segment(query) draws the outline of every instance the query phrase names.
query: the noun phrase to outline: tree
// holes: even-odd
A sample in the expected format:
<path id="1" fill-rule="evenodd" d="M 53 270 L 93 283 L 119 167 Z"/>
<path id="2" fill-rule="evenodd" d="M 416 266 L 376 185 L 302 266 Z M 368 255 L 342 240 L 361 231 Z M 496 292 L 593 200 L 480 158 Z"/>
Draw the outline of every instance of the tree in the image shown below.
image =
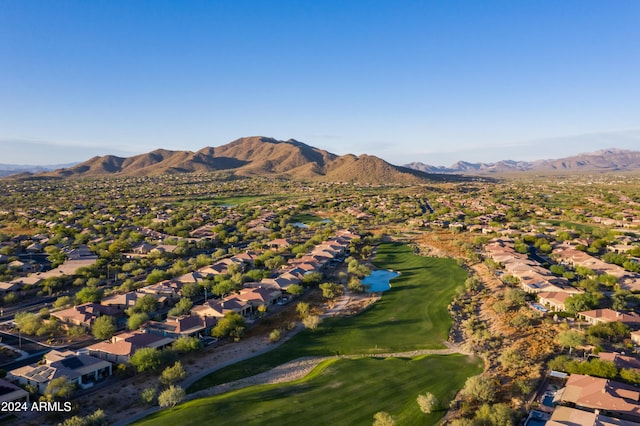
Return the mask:
<path id="1" fill-rule="evenodd" d="M 71 382 L 66 376 L 61 376 L 51 380 L 45 389 L 44 396 L 48 401 L 52 401 L 56 399 L 68 400 L 72 394 L 75 389 L 75 383 Z"/>
<path id="2" fill-rule="evenodd" d="M 62 297 L 57 298 L 53 305 L 54 308 L 62 308 L 68 306 L 72 304 L 72 300 L 70 296 L 60 296 Z"/>
<path id="3" fill-rule="evenodd" d="M 160 377 L 160 382 L 166 386 L 173 385 L 182 380 L 186 379 L 186 372 L 178 360 L 174 365 L 166 368 L 163 371 Z"/>
<path id="4" fill-rule="evenodd" d="M 188 298 L 192 299 L 198 296 L 202 293 L 203 289 L 203 287 L 197 283 L 185 283 L 181 290 L 181 294 L 183 298 Z"/>
<path id="5" fill-rule="evenodd" d="M 307 316 L 303 318 L 302 322 L 306 329 L 316 330 L 321 321 L 320 317 L 316 315 L 307 315 Z"/>
<path id="6" fill-rule="evenodd" d="M 20 312 L 15 314 L 14 321 L 16 325 L 20 331 L 26 334 L 34 335 L 42 325 L 42 321 L 39 315 L 33 313 L 27 312 Z"/>
<path id="7" fill-rule="evenodd" d="M 59 424 L 61 426 L 103 426 L 108 424 L 107 414 L 101 409 L 98 409 L 91 414 L 84 417 L 78 416 L 74 416 L 65 420 L 65 421 Z"/>
<path id="8" fill-rule="evenodd" d="M 382 411 L 374 414 L 374 417 L 373 426 L 395 426 L 396 422 L 392 416 L 389 413 Z"/>
<path id="9" fill-rule="evenodd" d="M 172 408 L 179 403 L 186 397 L 186 393 L 182 387 L 172 385 L 167 389 L 161 393 L 158 398 L 158 402 L 160 407 L 165 408 Z"/>
<path id="10" fill-rule="evenodd" d="M 323 293 L 323 297 L 329 299 L 333 299 L 333 298 L 342 294 L 343 288 L 341 285 L 334 283 L 324 283 L 319 286 Z"/>
<path id="11" fill-rule="evenodd" d="M 558 336 L 557 339 L 558 344 L 564 347 L 569 347 L 571 353 L 572 349 L 576 347 L 584 345 L 585 339 L 584 334 L 578 332 L 576 331 L 569 330 L 561 332 Z"/>
<path id="12" fill-rule="evenodd" d="M 483 404 L 478 410 L 474 420 L 474 424 L 504 426 L 513 426 L 513 411 L 506 403 L 499 403 L 497 404 Z"/>
<path id="13" fill-rule="evenodd" d="M 638 369 L 632 368 L 622 368 L 619 373 L 621 378 L 625 381 L 631 384 L 636 385 L 640 384 L 640 372 Z"/>
<path id="14" fill-rule="evenodd" d="M 496 390 L 492 378 L 485 376 L 473 376 L 468 378 L 462 391 L 464 395 L 483 403 L 490 403 L 494 401 L 496 396 Z"/>
<path id="15" fill-rule="evenodd" d="M 296 306 L 296 311 L 302 320 L 310 314 L 310 307 L 309 303 L 303 302 L 299 302 Z"/>
<path id="16" fill-rule="evenodd" d="M 499 358 L 500 363 L 507 369 L 514 369 L 525 366 L 527 363 L 525 358 L 519 350 L 512 348 L 508 348 L 502 352 Z"/>
<path id="17" fill-rule="evenodd" d="M 179 316 L 187 314 L 190 310 L 193 305 L 193 303 L 190 298 L 182 297 L 176 304 L 173 308 L 169 310 L 168 315 L 173 316 Z"/>
<path id="18" fill-rule="evenodd" d="M 196 337 L 182 336 L 175 341 L 172 345 L 172 347 L 176 352 L 183 353 L 194 351 L 200 349 L 202 346 L 202 342 Z"/>
<path id="19" fill-rule="evenodd" d="M 576 294 L 568 298 L 565 302 L 566 311 L 575 316 L 578 312 L 586 311 L 595 308 L 598 304 L 601 295 L 596 293 L 589 292 L 581 294 Z"/>
<path id="20" fill-rule="evenodd" d="M 361 281 L 361 280 L 354 276 L 349 279 L 349 281 L 347 287 L 350 292 L 356 293 L 360 293 L 364 292 L 364 286 Z"/>
<path id="21" fill-rule="evenodd" d="M 76 303 L 81 304 L 91 302 L 95 303 L 99 302 L 102 298 L 103 294 L 102 290 L 95 287 L 85 287 L 76 293 Z"/>
<path id="22" fill-rule="evenodd" d="M 224 317 L 220 319 L 212 331 L 212 336 L 219 338 L 230 336 L 239 339 L 244 330 L 245 326 L 244 318 L 238 313 L 234 312 L 227 312 Z"/>
<path id="23" fill-rule="evenodd" d="M 104 315 L 97 318 L 94 322 L 92 326 L 92 332 L 94 336 L 98 339 L 104 340 L 109 339 L 115 334 L 116 330 L 116 323 L 113 317 L 106 315 Z"/>
<path id="24" fill-rule="evenodd" d="M 133 312 L 140 313 L 138 312 L 149 313 L 154 311 L 157 309 L 158 305 L 157 299 L 151 294 L 146 294 L 141 298 L 137 300 L 133 308 Z"/>
<path id="25" fill-rule="evenodd" d="M 419 406 L 421 411 L 426 414 L 432 413 L 439 403 L 438 399 L 431 393 L 427 392 L 425 395 L 419 394 L 417 398 L 417 402 Z"/>
<path id="26" fill-rule="evenodd" d="M 154 371 L 158 369 L 162 362 L 162 356 L 161 352 L 156 348 L 147 347 L 138 349 L 131 357 L 129 363 L 136 368 L 138 372 L 150 371 Z"/>
<path id="27" fill-rule="evenodd" d="M 518 288 L 508 288 L 505 292 L 504 298 L 507 303 L 511 306 L 520 306 L 524 305 L 526 293 Z"/>
<path id="28" fill-rule="evenodd" d="M 281 333 L 280 329 L 275 329 L 271 331 L 269 335 L 269 341 L 273 343 L 274 343 L 280 340 L 281 338 Z"/>
<path id="29" fill-rule="evenodd" d="M 130 317 L 127 322 L 127 326 L 129 330 L 134 330 L 138 329 L 141 325 L 148 321 L 149 319 L 148 315 L 146 313 L 140 312 L 142 313 L 133 313 Z"/>
<path id="30" fill-rule="evenodd" d="M 304 287 L 298 284 L 292 284 L 287 287 L 287 293 L 291 294 L 292 296 L 296 296 L 301 295 L 304 291 Z"/>
<path id="31" fill-rule="evenodd" d="M 157 398 L 157 389 L 154 387 L 146 387 L 141 393 L 140 398 L 143 403 L 147 405 L 153 405 L 155 402 Z"/>

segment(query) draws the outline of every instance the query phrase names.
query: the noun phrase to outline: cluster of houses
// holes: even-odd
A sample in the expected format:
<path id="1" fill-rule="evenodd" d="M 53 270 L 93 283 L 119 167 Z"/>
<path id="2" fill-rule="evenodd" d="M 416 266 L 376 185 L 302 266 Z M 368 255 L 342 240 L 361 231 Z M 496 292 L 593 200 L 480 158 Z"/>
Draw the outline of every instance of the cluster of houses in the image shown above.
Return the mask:
<path id="1" fill-rule="evenodd" d="M 495 238 L 485 246 L 485 254 L 494 261 L 504 266 L 504 272 L 518 278 L 522 289 L 529 293 L 536 293 L 541 303 L 555 311 L 566 311 L 565 302 L 570 296 L 584 292 L 582 290 L 571 286 L 566 278 L 556 276 L 537 261 L 529 258 L 526 254 L 518 253 L 515 249 L 514 241 L 509 238 Z M 629 272 L 617 265 L 607 263 L 566 243 L 556 245 L 552 252 L 559 263 L 573 267 L 580 266 L 591 269 L 597 274 L 607 274 L 616 277 L 620 288 L 635 291 L 640 291 L 640 275 Z"/>
<path id="2" fill-rule="evenodd" d="M 545 295 L 550 293 L 563 294 L 567 296 L 583 292 L 570 285 L 566 278 L 556 276 L 543 266 L 537 260 L 530 259 L 528 255 L 519 253 L 515 249 L 515 245 L 513 239 L 503 238 L 493 240 L 485 246 L 485 254 L 495 262 L 504 265 L 504 271 L 509 274 L 519 279 L 521 288 L 528 293 L 535 293 Z"/>
<path id="3" fill-rule="evenodd" d="M 640 425 L 640 391 L 637 387 L 607 379 L 578 374 L 552 373 L 560 386 L 560 390 L 547 392 L 542 399 L 540 408 L 534 411 L 525 424 L 530 425 L 545 424 L 549 426 L 586 425 Z M 523 290 L 529 293 L 535 293 L 541 305 L 555 311 L 566 311 L 565 303 L 568 298 L 583 291 L 571 286 L 565 278 L 555 276 L 538 262 L 515 250 L 514 240 L 507 238 L 499 238 L 493 240 L 485 246 L 485 254 L 494 261 L 504 266 L 504 273 L 517 277 Z M 597 274 L 608 274 L 616 277 L 621 288 L 639 291 L 637 274 L 632 274 L 615 265 L 608 264 L 582 251 L 576 249 L 569 244 L 564 243 L 555 247 L 553 251 L 557 260 L 564 264 L 589 268 Z M 604 323 L 620 322 L 632 328 L 631 339 L 636 345 L 640 345 L 640 315 L 634 312 L 626 313 L 606 308 L 579 312 L 578 317 L 583 321 L 592 325 Z M 613 362 L 617 368 L 637 370 L 640 375 L 640 360 L 623 354 L 608 352 L 603 352 L 598 355 L 600 359 Z"/>
<path id="4" fill-rule="evenodd" d="M 347 230 L 340 230 L 331 238 L 317 245 L 308 253 L 298 258 L 292 259 L 278 271 L 276 276 L 258 282 L 248 283 L 239 292 L 220 299 L 205 299 L 204 303 L 192 306 L 189 315 L 169 316 L 165 321 L 148 321 L 137 330 L 118 333 L 109 340 L 90 345 L 76 353 L 53 351 L 47 354 L 44 364 L 27 366 L 11 371 L 7 378 L 25 385 L 36 386 L 41 393 L 52 379 L 64 375 L 82 387 L 90 386 L 93 382 L 111 374 L 111 363 L 126 363 L 136 351 L 142 348 L 164 349 L 181 337 L 208 337 L 217 321 L 229 312 L 236 312 L 248 318 L 262 306 L 267 307 L 282 302 L 283 296 L 289 286 L 301 283 L 305 274 L 321 271 L 331 263 L 341 261 L 352 241 L 357 235 Z M 249 251 L 219 261 L 187 275 L 140 288 L 136 291 L 104 297 L 100 303 L 88 303 L 52 312 L 51 316 L 68 325 L 81 326 L 89 330 L 98 317 L 105 315 L 123 318 L 126 309 L 134 306 L 137 300 L 147 295 L 153 295 L 159 304 L 168 306 L 180 298 L 182 287 L 188 283 L 197 283 L 214 275 L 227 273 L 230 266 L 234 264 L 243 269 L 252 265 L 257 255 Z M 268 243 L 273 248 L 285 249 L 292 244 L 283 238 Z"/>
<path id="5" fill-rule="evenodd" d="M 590 425 L 615 426 L 640 426 L 640 390 L 637 386 L 633 386 L 609 379 L 579 374 L 569 374 L 552 371 L 550 375 L 550 382 L 559 384 L 559 389 L 548 391 L 543 395 L 542 404 L 534 413 L 541 414 L 541 418 L 546 420 L 546 426 Z M 602 352 L 597 355 L 602 360 L 613 362 L 616 368 L 635 371 L 640 375 L 640 359 L 613 352 Z M 599 321 L 622 320 L 609 313 L 603 315 Z M 640 332 L 636 331 L 632 333 L 633 342 L 640 343 Z M 626 319 L 632 321 L 638 328 L 640 325 L 640 316 Z M 526 425 L 540 424 L 527 420 Z"/>
<path id="6" fill-rule="evenodd" d="M 562 263 L 574 266 L 580 266 L 591 269 L 597 274 L 607 274 L 616 277 L 619 286 L 623 289 L 633 291 L 640 291 L 640 274 L 630 272 L 617 265 L 607 263 L 583 251 L 579 250 L 565 242 L 559 245 L 553 249 L 553 254 L 557 256 L 558 261 Z M 619 251 L 623 250 L 619 244 L 616 250 Z M 633 248 L 634 246 L 627 245 L 626 247 Z"/>
<path id="7" fill-rule="evenodd" d="M 607 379 L 577 374 L 571 374 L 562 388 L 554 395 L 549 395 L 549 405 L 555 406 L 546 425 L 551 426 L 585 425 L 620 426 L 640 426 L 640 390 L 636 387 L 628 385 Z M 527 424 L 541 424 L 528 422 Z"/>
<path id="8" fill-rule="evenodd" d="M 93 253 L 89 249 L 87 245 L 82 245 L 77 248 L 65 250 L 67 258 L 64 263 L 46 272 L 37 272 L 34 264 L 18 260 L 14 260 L 9 266 L 12 264 L 21 271 L 18 277 L 8 282 L 0 282 L 0 296 L 13 292 L 19 291 L 26 286 L 33 286 L 37 285 L 47 278 L 67 276 L 73 275 L 79 268 L 91 266 L 97 261 L 98 257 Z"/>

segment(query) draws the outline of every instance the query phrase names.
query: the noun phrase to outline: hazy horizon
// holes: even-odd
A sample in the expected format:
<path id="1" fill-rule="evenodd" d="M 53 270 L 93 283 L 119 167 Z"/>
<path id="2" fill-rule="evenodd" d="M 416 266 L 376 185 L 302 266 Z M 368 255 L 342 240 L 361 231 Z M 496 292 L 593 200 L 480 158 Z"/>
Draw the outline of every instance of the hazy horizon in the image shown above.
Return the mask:
<path id="1" fill-rule="evenodd" d="M 44 165 L 84 161 L 96 155 L 129 156 L 158 149 L 192 150 L 222 145 L 243 136 L 262 135 L 284 140 L 292 138 L 336 154 L 372 154 L 398 165 L 416 161 L 446 167 L 458 161 L 481 162 L 549 159 L 609 148 L 633 149 L 640 146 L 640 58 L 633 54 L 640 34 L 635 18 L 640 12 L 640 3 L 629 1 L 603 3 L 598 1 L 482 2 L 380 2 L 354 3 L 334 1 L 307 4 L 295 1 L 253 2 L 92 2 L 4 1 L 0 22 L 0 147 L 3 151 L 0 163 Z"/>

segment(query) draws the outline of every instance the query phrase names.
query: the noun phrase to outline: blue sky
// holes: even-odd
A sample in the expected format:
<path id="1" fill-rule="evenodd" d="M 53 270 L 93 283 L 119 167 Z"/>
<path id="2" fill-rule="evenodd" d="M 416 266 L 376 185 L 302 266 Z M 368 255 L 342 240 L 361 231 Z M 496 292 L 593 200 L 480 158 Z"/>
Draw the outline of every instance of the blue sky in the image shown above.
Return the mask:
<path id="1" fill-rule="evenodd" d="M 127 156 L 159 148 L 192 150 L 221 145 L 243 136 L 261 135 L 284 139 L 292 138 L 338 154 L 373 154 L 397 164 L 415 161 L 447 166 L 456 161 L 528 160 L 557 157 L 609 147 L 640 149 L 640 1 L 544 1 L 329 1 L 72 1 L 0 0 L 0 163 L 51 164 L 81 161 L 95 155 L 113 154 Z"/>

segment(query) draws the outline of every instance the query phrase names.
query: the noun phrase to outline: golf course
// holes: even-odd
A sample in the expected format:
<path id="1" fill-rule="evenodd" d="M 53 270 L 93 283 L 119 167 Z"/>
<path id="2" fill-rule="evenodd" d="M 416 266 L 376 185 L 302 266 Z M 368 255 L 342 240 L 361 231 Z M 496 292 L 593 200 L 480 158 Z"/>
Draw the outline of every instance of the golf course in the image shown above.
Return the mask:
<path id="1" fill-rule="evenodd" d="M 443 349 L 452 321 L 446 309 L 457 289 L 464 284 L 467 274 L 453 259 L 416 256 L 410 246 L 396 243 L 383 243 L 378 246 L 374 262 L 376 267 L 400 272 L 400 276 L 391 281 L 391 288 L 373 306 L 356 316 L 325 319 L 316 330 L 304 330 L 273 350 L 214 372 L 188 387 L 189 393 L 257 374 L 302 357 L 333 357 L 320 363 L 310 374 L 294 382 L 254 386 L 185 403 L 172 409 L 158 412 L 144 419 L 140 424 L 190 424 L 208 422 L 219 424 L 305 424 L 320 424 L 371 425 L 375 412 L 386 411 L 396 418 L 399 424 L 435 424 L 446 412 L 445 408 L 469 376 L 482 372 L 482 361 L 460 354 L 407 356 L 400 353 L 430 349 Z M 440 408 L 428 415 L 421 412 L 416 401 L 417 396 L 427 392 L 434 394 L 440 402 Z M 399 354 L 380 358 L 371 357 L 377 354 Z"/>

